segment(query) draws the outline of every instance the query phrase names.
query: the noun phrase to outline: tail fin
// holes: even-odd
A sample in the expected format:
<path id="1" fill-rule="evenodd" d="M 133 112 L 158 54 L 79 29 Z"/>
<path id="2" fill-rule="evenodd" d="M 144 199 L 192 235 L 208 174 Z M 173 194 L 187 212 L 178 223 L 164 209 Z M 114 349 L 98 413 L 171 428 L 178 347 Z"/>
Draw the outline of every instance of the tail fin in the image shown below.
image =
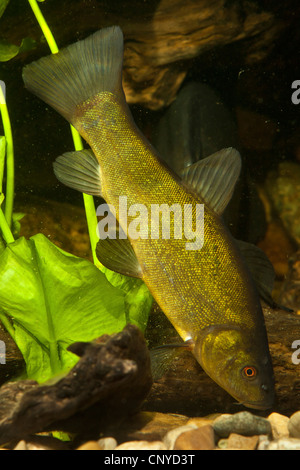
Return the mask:
<path id="1" fill-rule="evenodd" d="M 76 106 L 89 99 L 99 92 L 106 91 L 116 94 L 122 93 L 123 34 L 120 27 L 115 26 L 98 31 L 84 40 L 76 42 L 57 53 L 43 58 L 25 67 L 23 71 L 23 78 L 26 88 L 56 110 L 70 122 L 72 122 Z"/>

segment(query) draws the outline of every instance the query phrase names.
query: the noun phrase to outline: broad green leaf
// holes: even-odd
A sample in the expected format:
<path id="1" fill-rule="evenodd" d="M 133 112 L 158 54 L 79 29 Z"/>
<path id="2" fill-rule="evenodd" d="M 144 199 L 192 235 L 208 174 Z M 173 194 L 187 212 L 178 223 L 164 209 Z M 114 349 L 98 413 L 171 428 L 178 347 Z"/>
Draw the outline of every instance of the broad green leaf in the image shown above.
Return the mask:
<path id="1" fill-rule="evenodd" d="M 20 349 L 25 359 L 28 377 L 43 382 L 52 376 L 73 366 L 78 358 L 65 349 L 72 343 L 78 341 L 89 341 L 105 333 L 109 334 L 122 330 L 126 323 L 125 306 L 125 296 L 123 292 L 109 283 L 104 274 L 90 262 L 64 252 L 55 246 L 43 234 L 38 234 L 27 240 L 23 237 L 8 245 L 0 255 L 0 270 L 1 274 L 0 293 L 0 319 L 10 320 L 9 331 Z"/>

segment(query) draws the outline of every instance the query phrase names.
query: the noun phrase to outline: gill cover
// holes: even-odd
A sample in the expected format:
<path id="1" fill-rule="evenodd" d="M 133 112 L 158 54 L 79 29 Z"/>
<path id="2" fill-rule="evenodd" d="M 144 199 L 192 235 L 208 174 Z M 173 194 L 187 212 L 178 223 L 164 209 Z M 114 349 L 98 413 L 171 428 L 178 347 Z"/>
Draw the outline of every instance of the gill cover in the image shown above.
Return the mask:
<path id="1" fill-rule="evenodd" d="M 212 377 L 215 381 L 238 401 L 248 407 L 260 409 L 267 409 L 272 406 L 274 399 L 274 381 L 270 356 L 258 347 L 254 349 L 253 345 L 256 341 L 250 331 L 246 332 L 240 326 L 232 324 L 233 325 L 212 325 L 202 330 L 196 340 L 193 353 L 207 374 Z M 253 350 L 257 350 L 257 354 L 253 355 Z"/>

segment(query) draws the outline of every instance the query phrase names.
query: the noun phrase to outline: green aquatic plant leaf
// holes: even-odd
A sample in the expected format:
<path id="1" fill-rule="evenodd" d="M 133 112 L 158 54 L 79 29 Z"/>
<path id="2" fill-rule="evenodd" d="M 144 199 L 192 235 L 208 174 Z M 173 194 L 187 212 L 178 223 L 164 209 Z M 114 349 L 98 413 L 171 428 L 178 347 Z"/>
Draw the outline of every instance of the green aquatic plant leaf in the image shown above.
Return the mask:
<path id="1" fill-rule="evenodd" d="M 0 288 L 0 319 L 6 327 L 21 351 L 25 360 L 27 377 L 42 382 L 70 368 L 77 362 L 78 358 L 66 349 L 69 345 L 77 341 L 90 341 L 104 334 L 110 334 L 121 330 L 127 322 L 125 311 L 125 293 L 111 285 L 104 274 L 90 262 L 66 253 L 54 245 L 42 234 L 38 234 L 27 240 L 23 237 L 8 245 L 0 254 L 1 283 Z"/>
<path id="2" fill-rule="evenodd" d="M 11 59 L 16 56 L 19 52 L 19 47 L 15 45 L 10 43 L 7 41 L 2 39 L 1 41 L 0 39 L 0 60 L 1 62 L 5 62 Z"/>
<path id="3" fill-rule="evenodd" d="M 102 270 L 111 284 L 124 292 L 125 296 L 125 309 L 127 321 L 136 325 L 144 332 L 146 328 L 149 314 L 153 301 L 152 295 L 147 287 L 142 280 L 126 276 L 112 271 L 104 267 Z"/>
<path id="4" fill-rule="evenodd" d="M 21 44 L 22 45 L 18 46 L 14 45 L 3 39 L 0 40 L 0 62 L 5 62 L 10 60 L 20 53 L 33 49 L 36 45 L 36 41 L 30 38 L 23 38 Z"/>
<path id="5" fill-rule="evenodd" d="M 9 0 L 0 0 L 0 19 L 3 14 L 9 2 Z"/>
<path id="6" fill-rule="evenodd" d="M 12 232 L 14 239 L 20 238 L 19 237 L 20 235 L 21 225 L 19 221 L 26 215 L 25 213 L 15 212 L 12 215 Z"/>

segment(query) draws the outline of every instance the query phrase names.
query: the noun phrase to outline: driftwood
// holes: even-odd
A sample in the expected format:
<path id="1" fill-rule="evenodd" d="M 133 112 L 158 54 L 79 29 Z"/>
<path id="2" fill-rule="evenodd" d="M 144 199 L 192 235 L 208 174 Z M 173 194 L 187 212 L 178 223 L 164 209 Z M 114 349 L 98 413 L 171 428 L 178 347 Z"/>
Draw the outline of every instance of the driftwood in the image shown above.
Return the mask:
<path id="1" fill-rule="evenodd" d="M 35 381 L 26 380 L 8 383 L 2 386 L 0 390 L 0 444 L 23 438 L 27 435 L 45 430 L 62 430 L 76 433 L 80 436 L 91 437 L 97 437 L 101 433 L 117 426 L 127 417 L 139 408 L 150 389 L 152 382 L 149 354 L 142 334 L 136 326 L 128 325 L 122 332 L 110 337 L 106 335 L 91 343 L 76 343 L 70 346 L 69 350 L 80 356 L 80 360 L 66 376 L 53 384 L 39 386 Z"/>
<path id="2" fill-rule="evenodd" d="M 174 363 L 170 369 L 161 379 L 154 383 L 150 393 L 144 406 L 144 410 L 185 414 L 192 416 L 201 416 L 217 412 L 235 412 L 245 409 L 241 406 L 213 381 L 205 373 L 190 353 L 185 352 Z M 300 364 L 293 364 L 292 359 L 293 350 L 292 343 L 296 340 L 300 340 L 300 316 L 279 309 L 275 310 L 264 306 L 264 312 L 274 370 L 277 401 L 272 410 L 262 412 L 255 410 L 256 414 L 268 415 L 272 411 L 289 415 L 300 409 Z M 152 319 L 152 330 L 150 325 L 148 334 L 153 338 L 153 344 L 157 344 L 160 340 L 164 343 L 174 342 L 174 330 L 168 326 L 165 318 L 158 310 Z"/>
<path id="3" fill-rule="evenodd" d="M 166 0 L 146 2 L 127 0 L 121 2 L 117 0 L 107 1 L 92 0 L 88 2 L 67 0 L 63 3 L 55 0 L 43 5 L 42 9 L 60 48 L 101 28 L 115 24 L 120 25 L 124 32 L 125 40 L 124 86 L 128 103 L 139 103 L 151 109 L 158 109 L 171 103 L 188 71 L 191 60 L 208 51 L 233 43 L 248 39 L 247 44 L 243 45 L 241 54 L 246 64 L 255 63 L 265 57 L 272 48 L 284 24 L 271 12 L 262 10 L 256 3 L 243 0 L 238 2 L 223 0 Z M 48 46 L 40 44 L 40 30 L 29 7 L 25 15 L 22 8 L 19 17 L 12 5 L 3 15 L 0 25 L 2 35 L 9 41 L 15 44 L 20 44 L 22 38 L 30 36 L 38 42 L 38 51 L 29 52 L 29 58 L 33 59 L 49 53 Z"/>

